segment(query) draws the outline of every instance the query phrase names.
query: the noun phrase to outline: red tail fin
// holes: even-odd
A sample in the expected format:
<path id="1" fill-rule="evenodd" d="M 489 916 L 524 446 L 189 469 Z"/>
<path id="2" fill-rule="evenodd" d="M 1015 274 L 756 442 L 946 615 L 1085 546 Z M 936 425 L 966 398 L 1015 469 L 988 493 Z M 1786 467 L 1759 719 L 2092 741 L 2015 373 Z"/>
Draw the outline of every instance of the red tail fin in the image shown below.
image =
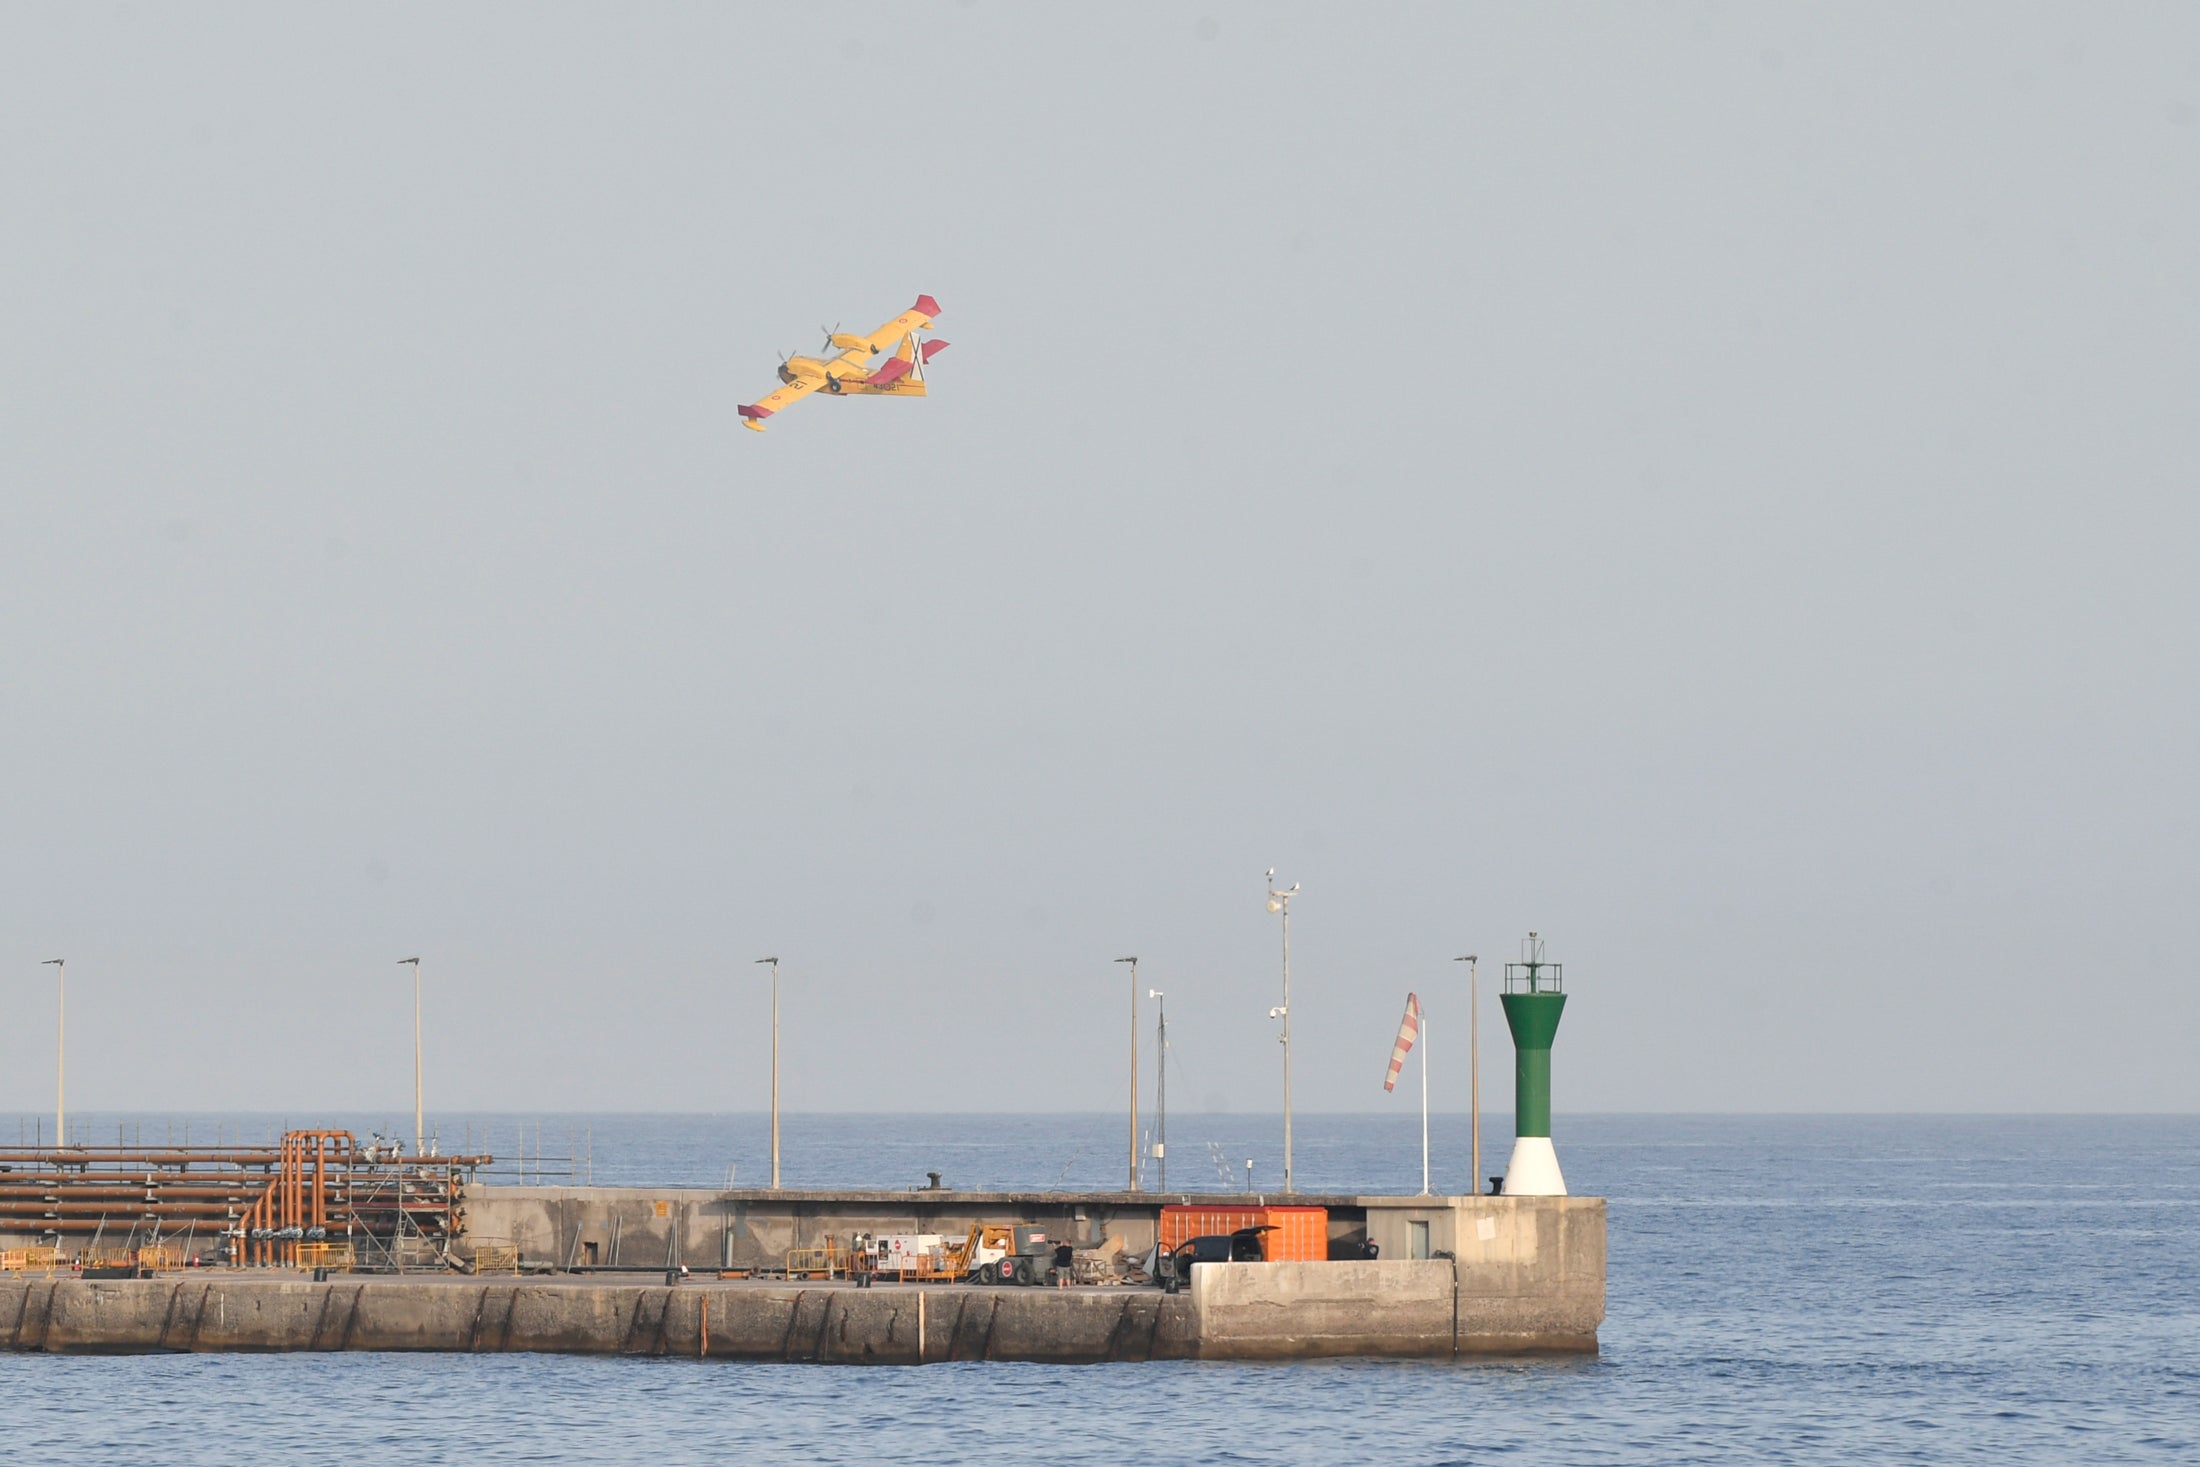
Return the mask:
<path id="1" fill-rule="evenodd" d="M 935 339 L 924 343 L 921 349 L 923 357 L 926 362 L 939 352 L 947 348 L 950 343 L 944 340 Z"/>

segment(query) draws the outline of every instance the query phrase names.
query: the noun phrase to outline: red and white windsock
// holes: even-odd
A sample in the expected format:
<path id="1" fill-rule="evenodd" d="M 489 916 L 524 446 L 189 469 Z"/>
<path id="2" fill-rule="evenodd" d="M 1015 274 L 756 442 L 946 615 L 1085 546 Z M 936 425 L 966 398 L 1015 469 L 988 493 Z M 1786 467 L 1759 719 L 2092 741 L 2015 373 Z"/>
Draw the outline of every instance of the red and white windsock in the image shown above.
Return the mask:
<path id="1" fill-rule="evenodd" d="M 1386 1092 L 1392 1091 L 1401 1073 L 1403 1065 L 1419 1034 L 1421 1019 L 1416 995 L 1410 992 L 1390 1062 L 1384 1086 Z"/>

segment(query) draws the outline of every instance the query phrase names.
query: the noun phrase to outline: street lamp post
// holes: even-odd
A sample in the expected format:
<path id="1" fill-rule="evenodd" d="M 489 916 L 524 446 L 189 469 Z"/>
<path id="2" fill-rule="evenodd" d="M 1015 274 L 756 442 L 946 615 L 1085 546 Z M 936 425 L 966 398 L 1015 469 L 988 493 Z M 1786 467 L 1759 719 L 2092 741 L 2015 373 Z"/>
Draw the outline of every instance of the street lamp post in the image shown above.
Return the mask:
<path id="1" fill-rule="evenodd" d="M 756 965 L 769 965 L 771 969 L 772 1017 L 771 1070 L 772 1076 L 771 1175 L 771 1188 L 776 1191 L 780 1188 L 780 1072 L 779 1047 L 779 958 L 772 956 L 755 960 Z"/>
<path id="2" fill-rule="evenodd" d="M 65 1111 L 65 959 L 46 960 L 41 965 L 57 966 L 57 1062 L 56 1073 L 57 1095 L 57 1146 L 66 1146 Z"/>
<path id="3" fill-rule="evenodd" d="M 1481 1174 L 1479 1083 L 1478 972 L 1478 957 L 1470 954 L 1454 959 L 1470 964 L 1470 1102 L 1472 1127 L 1470 1194 L 1479 1195 L 1483 1185 Z"/>
<path id="4" fill-rule="evenodd" d="M 420 957 L 415 956 L 398 961 L 400 966 L 410 965 L 414 971 L 415 1025 L 415 1138 L 414 1157 L 420 1156 L 424 1150 L 424 1115 L 422 1101 L 422 1039 Z"/>
<path id="5" fill-rule="evenodd" d="M 1167 1050 L 1165 1006 L 1165 994 L 1159 990 L 1148 990 L 1147 996 L 1156 1001 L 1159 1008 L 1157 1035 L 1157 1131 L 1153 1154 L 1157 1162 L 1159 1191 L 1166 1192 L 1166 1091 Z"/>
<path id="6" fill-rule="evenodd" d="M 1138 1151 L 1138 959 L 1135 955 L 1116 959 L 1117 963 L 1130 965 L 1130 1103 L 1129 1114 L 1128 1191 L 1140 1190 L 1140 1171 Z"/>
<path id="7" fill-rule="evenodd" d="M 1279 891 L 1273 887 L 1274 867 L 1267 871 L 1268 888 L 1267 909 L 1282 916 L 1282 969 L 1283 1003 L 1270 1011 L 1270 1018 L 1280 1018 L 1282 1022 L 1280 1041 L 1283 1051 L 1284 1109 L 1283 1121 L 1283 1193 L 1293 1193 L 1290 1032 L 1288 919 L 1290 899 L 1300 890 L 1297 882 L 1287 890 Z"/>

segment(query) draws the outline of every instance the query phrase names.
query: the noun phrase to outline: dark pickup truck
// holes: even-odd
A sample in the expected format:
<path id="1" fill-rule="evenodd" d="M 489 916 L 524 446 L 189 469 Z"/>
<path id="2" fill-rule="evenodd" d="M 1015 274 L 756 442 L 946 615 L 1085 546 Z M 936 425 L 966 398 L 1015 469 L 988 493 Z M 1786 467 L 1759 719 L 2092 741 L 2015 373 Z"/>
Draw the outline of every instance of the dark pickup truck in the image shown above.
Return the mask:
<path id="1" fill-rule="evenodd" d="M 1202 1235 L 1188 1239 L 1157 1259 L 1153 1274 L 1165 1291 L 1175 1293 L 1189 1278 L 1193 1265 L 1200 1263 L 1266 1261 L 1262 1235 L 1274 1229 L 1270 1224 L 1239 1229 L 1229 1234 Z"/>

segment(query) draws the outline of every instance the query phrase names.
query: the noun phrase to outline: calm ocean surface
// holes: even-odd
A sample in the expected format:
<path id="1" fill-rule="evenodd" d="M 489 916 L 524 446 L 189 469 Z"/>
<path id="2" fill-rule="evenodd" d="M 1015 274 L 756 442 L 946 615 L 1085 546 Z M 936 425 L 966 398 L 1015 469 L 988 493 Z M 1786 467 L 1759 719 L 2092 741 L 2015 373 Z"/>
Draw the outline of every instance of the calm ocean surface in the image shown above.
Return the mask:
<path id="1" fill-rule="evenodd" d="M 935 1366 L 878 1370 L 530 1356 L 0 1357 L 0 1461 L 12 1463 L 1024 1462 L 1129 1463 L 2200 1462 L 2200 1117 L 1561 1117 L 1556 1144 L 1572 1190 L 1611 1199 L 1609 1309 L 1598 1360 L 1458 1365 L 1314 1362 L 1295 1365 Z M 1116 1187 L 1125 1179 L 1119 1116 L 786 1118 L 787 1184 L 913 1186 L 937 1168 L 954 1187 Z M 572 1152 L 599 1183 L 760 1184 L 768 1177 L 767 1121 L 746 1116 L 544 1117 L 542 1181 L 562 1181 Z M 1304 1116 L 1296 1122 L 1297 1181 L 1303 1190 L 1418 1191 L 1418 1117 Z M 1220 1190 L 1219 1163 L 1269 1189 L 1280 1181 L 1279 1122 L 1256 1116 L 1172 1116 L 1170 1190 Z M 468 1139 L 512 1157 L 519 1117 L 441 1117 L 446 1151 Z M 83 1139 L 182 1137 L 183 1116 L 86 1117 Z M 1437 1184 L 1458 1191 L 1467 1170 L 1464 1118 L 1437 1118 Z M 191 1140 L 263 1137 L 282 1118 L 191 1116 Z M 1485 1171 L 1501 1171 L 1510 1128 L 1485 1118 Z M 409 1131 L 409 1117 L 315 1118 L 313 1123 Z"/>

